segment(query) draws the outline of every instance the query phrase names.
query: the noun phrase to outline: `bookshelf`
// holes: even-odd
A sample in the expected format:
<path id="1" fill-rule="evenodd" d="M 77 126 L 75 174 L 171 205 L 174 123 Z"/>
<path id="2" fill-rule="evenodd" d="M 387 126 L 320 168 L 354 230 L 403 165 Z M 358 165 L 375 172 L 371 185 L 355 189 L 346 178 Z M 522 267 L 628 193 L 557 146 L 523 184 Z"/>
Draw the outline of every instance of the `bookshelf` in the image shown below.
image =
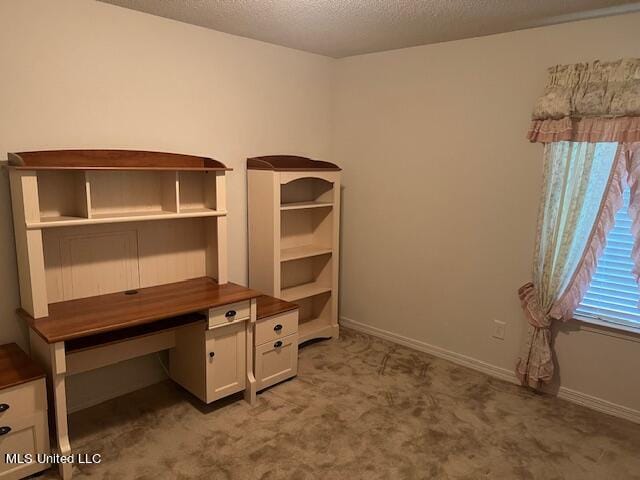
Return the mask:
<path id="1" fill-rule="evenodd" d="M 250 287 L 286 301 L 298 304 L 300 308 L 299 327 L 299 343 L 318 338 L 330 338 L 338 335 L 338 285 L 340 198 L 340 168 L 334 164 L 302 157 L 278 155 L 251 158 L 247 160 L 249 247 L 249 279 Z"/>

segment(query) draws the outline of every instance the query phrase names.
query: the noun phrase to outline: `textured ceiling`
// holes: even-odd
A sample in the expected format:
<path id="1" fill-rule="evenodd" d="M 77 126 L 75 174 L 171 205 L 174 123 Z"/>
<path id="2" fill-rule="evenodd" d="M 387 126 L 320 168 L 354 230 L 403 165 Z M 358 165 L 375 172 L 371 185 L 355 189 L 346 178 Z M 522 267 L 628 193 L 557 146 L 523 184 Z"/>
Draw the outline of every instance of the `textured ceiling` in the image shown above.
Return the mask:
<path id="1" fill-rule="evenodd" d="M 640 3 L 627 0 L 99 0 L 104 2 L 225 32 L 271 43 L 334 57 L 340 57 L 485 35 L 587 18 L 640 10 Z"/>

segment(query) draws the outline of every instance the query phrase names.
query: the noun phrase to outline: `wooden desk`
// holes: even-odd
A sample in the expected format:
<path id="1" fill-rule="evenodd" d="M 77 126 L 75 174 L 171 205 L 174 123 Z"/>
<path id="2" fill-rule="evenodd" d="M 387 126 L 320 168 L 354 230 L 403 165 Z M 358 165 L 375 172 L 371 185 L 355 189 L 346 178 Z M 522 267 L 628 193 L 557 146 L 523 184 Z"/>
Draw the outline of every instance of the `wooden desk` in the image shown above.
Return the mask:
<path id="1" fill-rule="evenodd" d="M 126 328 L 180 315 L 200 311 L 258 297 L 262 293 L 231 283 L 220 285 L 210 278 L 204 277 L 126 292 L 122 292 L 49 304 L 49 316 L 35 319 L 23 310 L 18 308 L 19 315 L 26 320 L 31 328 L 48 343 L 53 343 Z"/>
<path id="2" fill-rule="evenodd" d="M 19 315 L 27 321 L 30 329 L 31 354 L 46 370 L 50 380 L 52 406 L 55 413 L 55 428 L 58 450 L 61 455 L 71 454 L 68 431 L 65 380 L 67 376 L 167 349 L 186 350 L 189 355 L 187 363 L 174 373 L 172 364 L 172 378 L 203 399 L 216 399 L 244 387 L 246 401 L 255 402 L 256 384 L 253 372 L 253 328 L 257 315 L 256 299 L 261 293 L 230 283 L 219 285 L 211 278 L 205 277 L 186 281 L 139 289 L 135 292 L 124 292 L 49 304 L 49 316 L 35 319 L 22 309 L 18 310 Z M 234 390 L 217 389 L 212 396 L 206 394 L 208 388 L 190 383 L 189 372 L 207 370 L 205 350 L 211 330 L 220 331 L 231 326 L 242 335 L 241 339 L 247 343 L 242 349 L 245 378 Z M 219 322 L 220 312 L 231 303 L 236 307 L 247 305 L 245 310 L 238 309 L 238 320 L 227 314 L 224 324 Z M 63 479 L 71 478 L 72 464 L 60 464 L 60 473 Z M 202 358 L 196 369 L 189 362 L 195 351 Z M 210 373 L 199 378 L 200 382 L 210 381 Z"/>

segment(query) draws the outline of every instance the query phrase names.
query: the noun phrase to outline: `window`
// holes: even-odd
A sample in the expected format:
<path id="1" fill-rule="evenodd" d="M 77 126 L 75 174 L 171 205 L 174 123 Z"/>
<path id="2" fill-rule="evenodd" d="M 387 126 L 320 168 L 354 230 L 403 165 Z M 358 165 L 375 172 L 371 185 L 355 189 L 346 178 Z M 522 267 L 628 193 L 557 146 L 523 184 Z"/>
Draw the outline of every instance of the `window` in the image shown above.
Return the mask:
<path id="1" fill-rule="evenodd" d="M 588 291 L 575 313 L 576 318 L 587 320 L 592 319 L 614 324 L 640 329 L 640 290 L 632 273 L 633 263 L 631 257 L 633 238 L 631 231 L 631 219 L 628 212 L 630 197 L 630 191 L 628 187 L 623 194 L 623 205 L 616 215 L 614 228 L 609 232 L 605 249 L 598 262 L 597 268 Z"/>

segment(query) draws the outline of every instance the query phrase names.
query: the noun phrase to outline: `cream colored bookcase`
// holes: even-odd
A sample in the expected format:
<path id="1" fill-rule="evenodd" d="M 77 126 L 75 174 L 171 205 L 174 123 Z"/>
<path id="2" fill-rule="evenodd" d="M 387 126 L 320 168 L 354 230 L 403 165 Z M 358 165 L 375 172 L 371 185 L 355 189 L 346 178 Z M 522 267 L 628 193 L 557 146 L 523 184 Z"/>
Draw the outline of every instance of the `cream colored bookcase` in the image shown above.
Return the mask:
<path id="1" fill-rule="evenodd" d="M 248 175 L 249 287 L 300 306 L 298 343 L 317 338 L 330 338 L 338 335 L 338 283 L 340 204 L 340 168 L 332 163 L 294 156 L 266 156 L 247 159 Z"/>

